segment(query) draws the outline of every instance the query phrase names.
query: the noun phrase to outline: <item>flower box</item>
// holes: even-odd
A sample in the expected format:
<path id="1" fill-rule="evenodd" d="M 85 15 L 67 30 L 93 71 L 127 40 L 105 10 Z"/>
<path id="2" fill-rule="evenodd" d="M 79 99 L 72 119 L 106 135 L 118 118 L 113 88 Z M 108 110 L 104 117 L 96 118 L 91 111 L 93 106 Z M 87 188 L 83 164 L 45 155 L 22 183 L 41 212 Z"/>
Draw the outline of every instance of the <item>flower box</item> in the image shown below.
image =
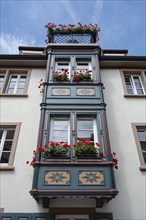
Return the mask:
<path id="1" fill-rule="evenodd" d="M 53 81 L 68 81 L 69 79 L 68 75 L 69 75 L 68 69 L 62 69 L 61 71 L 57 71 L 53 72 L 52 77 Z"/>

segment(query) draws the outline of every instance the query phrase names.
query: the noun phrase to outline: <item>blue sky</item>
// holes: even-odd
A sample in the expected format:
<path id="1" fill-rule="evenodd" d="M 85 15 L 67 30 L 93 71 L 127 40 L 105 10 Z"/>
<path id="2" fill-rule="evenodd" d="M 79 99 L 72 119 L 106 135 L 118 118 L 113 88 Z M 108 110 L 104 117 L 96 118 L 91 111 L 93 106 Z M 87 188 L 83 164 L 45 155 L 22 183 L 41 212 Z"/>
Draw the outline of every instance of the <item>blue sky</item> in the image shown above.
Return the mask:
<path id="1" fill-rule="evenodd" d="M 0 16 L 1 52 L 7 54 L 18 54 L 18 46 L 46 46 L 45 39 L 46 41 L 46 30 L 43 26 L 49 22 L 52 22 L 56 24 L 62 23 L 63 24 L 74 24 L 79 21 L 84 24 L 97 23 L 101 30 L 99 34 L 99 41 L 98 43 L 102 49 L 128 49 L 128 55 L 135 56 L 142 56 L 146 55 L 146 0 L 0 0 Z"/>

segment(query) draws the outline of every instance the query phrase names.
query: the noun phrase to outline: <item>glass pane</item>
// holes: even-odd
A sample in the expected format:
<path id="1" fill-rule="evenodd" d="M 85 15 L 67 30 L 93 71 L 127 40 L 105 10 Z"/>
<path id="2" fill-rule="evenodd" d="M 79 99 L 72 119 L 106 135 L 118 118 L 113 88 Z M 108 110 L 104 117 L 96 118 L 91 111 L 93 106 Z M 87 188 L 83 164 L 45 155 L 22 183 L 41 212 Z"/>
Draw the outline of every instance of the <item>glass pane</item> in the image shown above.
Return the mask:
<path id="1" fill-rule="evenodd" d="M 142 89 L 137 89 L 137 94 L 144 94 Z"/>
<path id="2" fill-rule="evenodd" d="M 16 83 L 15 82 L 11 82 L 10 81 L 9 88 L 15 88 Z"/>
<path id="3" fill-rule="evenodd" d="M 14 89 L 8 89 L 7 94 L 13 94 L 14 93 Z"/>
<path id="4" fill-rule="evenodd" d="M 25 86 L 25 82 L 19 82 L 18 87 L 19 88 L 24 88 Z"/>
<path id="5" fill-rule="evenodd" d="M 54 120 L 53 123 L 53 129 L 56 130 L 68 130 L 68 120 Z"/>
<path id="6" fill-rule="evenodd" d="M 134 94 L 133 89 L 129 89 L 127 88 L 128 95 L 129 94 Z"/>
<path id="7" fill-rule="evenodd" d="M 3 151 L 11 151 L 12 143 L 12 141 L 5 141 L 3 149 Z"/>
<path id="8" fill-rule="evenodd" d="M 0 160 L 0 163 L 8 163 L 9 161 L 10 152 L 3 152 Z"/>
<path id="9" fill-rule="evenodd" d="M 90 129 L 93 129 L 93 120 L 78 120 L 78 128 L 79 130 L 84 129 L 88 129 L 86 130 Z"/>
<path id="10" fill-rule="evenodd" d="M 8 130 L 7 132 L 6 139 L 13 139 L 15 131 L 16 130 Z"/>
<path id="11" fill-rule="evenodd" d="M 66 131 L 53 131 L 53 134 L 52 141 L 57 142 L 62 142 L 60 141 L 68 142 L 68 132 Z"/>
<path id="12" fill-rule="evenodd" d="M 91 131 L 79 131 L 78 134 L 78 138 L 82 138 L 87 140 L 94 141 L 94 137 L 93 130 Z"/>
<path id="13" fill-rule="evenodd" d="M 19 77 L 17 75 L 13 76 L 15 75 L 11 76 L 11 80 L 9 80 L 14 82 L 17 81 L 17 77 Z"/>
<path id="14" fill-rule="evenodd" d="M 146 141 L 140 141 L 142 151 L 145 151 L 146 153 Z"/>
<path id="15" fill-rule="evenodd" d="M 143 152 L 144 161 L 146 164 L 146 152 Z"/>
<path id="16" fill-rule="evenodd" d="M 20 77 L 20 81 L 26 81 L 26 77 L 28 76 L 24 75 Z"/>
<path id="17" fill-rule="evenodd" d="M 146 131 L 138 131 L 138 136 L 140 141 L 146 141 Z"/>
<path id="18" fill-rule="evenodd" d="M 0 130 L 0 139 L 2 139 L 2 137 L 4 130 Z"/>
<path id="19" fill-rule="evenodd" d="M 24 89 L 17 89 L 17 94 L 23 94 L 24 93 Z"/>

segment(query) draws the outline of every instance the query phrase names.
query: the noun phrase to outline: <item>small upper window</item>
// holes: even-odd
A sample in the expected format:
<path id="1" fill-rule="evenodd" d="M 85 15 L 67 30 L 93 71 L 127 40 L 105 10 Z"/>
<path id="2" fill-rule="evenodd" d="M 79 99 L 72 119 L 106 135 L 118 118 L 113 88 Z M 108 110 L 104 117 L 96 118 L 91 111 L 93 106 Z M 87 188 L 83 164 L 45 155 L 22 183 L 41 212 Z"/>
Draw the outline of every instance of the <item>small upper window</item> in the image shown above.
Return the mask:
<path id="1" fill-rule="evenodd" d="M 4 71 L 0 72 L 0 93 L 2 94 L 15 95 L 13 94 L 21 95 L 26 94 L 28 86 L 29 76 L 30 75 L 28 71 L 22 70 L 10 70 Z"/>
<path id="2" fill-rule="evenodd" d="M 142 86 L 142 82 L 141 81 L 140 76 L 136 75 L 129 75 L 125 76 L 125 78 L 126 86 L 128 94 L 144 94 L 144 91 Z"/>
<path id="3" fill-rule="evenodd" d="M 11 75 L 9 81 L 6 92 L 8 94 L 24 94 L 25 87 L 26 83 L 27 76 L 26 74 L 24 75 L 16 74 L 18 75 Z"/>
<path id="4" fill-rule="evenodd" d="M 124 96 L 127 97 L 145 97 L 146 91 L 145 92 L 146 82 L 146 77 L 144 71 L 132 70 L 125 70 L 121 71 L 121 76 L 123 84 L 124 90 L 124 94 L 125 92 Z"/>

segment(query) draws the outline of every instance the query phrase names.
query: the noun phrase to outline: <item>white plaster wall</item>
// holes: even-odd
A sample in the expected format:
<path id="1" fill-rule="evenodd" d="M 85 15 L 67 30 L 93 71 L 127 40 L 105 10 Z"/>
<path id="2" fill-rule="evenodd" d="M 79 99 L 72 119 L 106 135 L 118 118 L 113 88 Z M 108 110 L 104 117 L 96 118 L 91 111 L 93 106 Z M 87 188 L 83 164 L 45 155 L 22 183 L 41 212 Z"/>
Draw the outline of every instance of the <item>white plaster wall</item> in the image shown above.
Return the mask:
<path id="1" fill-rule="evenodd" d="M 144 123 L 146 120 L 145 109 L 146 111 L 146 100 L 143 98 L 124 98 L 124 92 L 122 82 L 119 70 L 101 70 L 101 74 L 102 80 L 105 86 L 104 95 L 107 106 L 107 119 L 109 131 L 110 141 L 112 151 L 117 153 L 117 156 L 119 160 L 119 169 L 115 171 L 115 175 L 117 190 L 119 190 L 119 193 L 116 198 L 109 202 L 102 210 L 108 212 L 112 212 L 115 220 L 142 220 L 146 219 L 146 172 L 139 170 L 140 163 L 131 123 Z M 96 210 L 101 211 L 101 209 Z"/>
<path id="2" fill-rule="evenodd" d="M 41 205 L 38 204 L 30 194 L 29 192 L 32 188 L 33 173 L 33 169 L 30 165 L 26 165 L 26 161 L 32 159 L 32 152 L 36 149 L 40 116 L 40 105 L 42 97 L 38 88 L 39 82 L 41 78 L 44 78 L 45 74 L 45 70 L 39 69 L 32 70 L 28 90 L 28 97 L 17 97 L 19 98 L 11 97 L 1 97 L 1 122 L 21 122 L 21 126 L 15 155 L 14 164 L 15 169 L 11 171 L 1 171 L 0 183 L 1 185 L 0 190 L 0 194 L 1 199 L 0 206 L 4 208 L 4 212 L 44 212 L 49 209 L 43 209 Z"/>

